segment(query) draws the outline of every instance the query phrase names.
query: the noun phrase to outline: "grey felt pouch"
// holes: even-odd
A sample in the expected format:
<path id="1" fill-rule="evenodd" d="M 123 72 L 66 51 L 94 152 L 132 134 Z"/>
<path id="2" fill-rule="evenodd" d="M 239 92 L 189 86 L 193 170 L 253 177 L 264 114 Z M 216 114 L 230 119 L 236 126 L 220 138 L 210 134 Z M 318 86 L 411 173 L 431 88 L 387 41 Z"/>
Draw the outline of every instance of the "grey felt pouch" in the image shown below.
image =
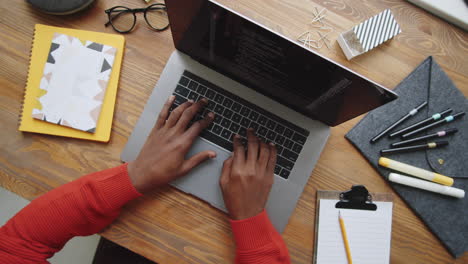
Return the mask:
<path id="1" fill-rule="evenodd" d="M 391 143 L 402 140 L 398 138 L 391 140 L 387 135 L 374 144 L 369 144 L 371 138 L 424 101 L 428 101 L 428 106 L 423 109 L 416 115 L 397 127 L 394 131 L 429 117 L 448 108 L 453 108 L 453 113 L 462 112 L 468 112 L 468 101 L 465 97 L 456 87 L 432 57 L 428 57 L 393 90 L 401 96 L 394 101 L 370 112 L 351 130 L 347 133 L 346 138 L 357 148 L 386 180 L 391 170 L 378 166 L 379 150 L 388 149 Z M 424 222 L 446 247 L 452 255 L 458 257 L 468 250 L 468 197 L 459 199 L 389 182 L 392 187 Z M 388 158 L 429 170 L 434 170 L 441 174 L 454 178 L 455 182 L 453 187 L 460 188 L 468 192 L 468 118 L 464 116 L 458 120 L 427 131 L 426 133 L 433 133 L 448 128 L 457 128 L 459 132 L 440 140 L 448 140 L 450 145 L 444 148 L 392 155 Z"/>

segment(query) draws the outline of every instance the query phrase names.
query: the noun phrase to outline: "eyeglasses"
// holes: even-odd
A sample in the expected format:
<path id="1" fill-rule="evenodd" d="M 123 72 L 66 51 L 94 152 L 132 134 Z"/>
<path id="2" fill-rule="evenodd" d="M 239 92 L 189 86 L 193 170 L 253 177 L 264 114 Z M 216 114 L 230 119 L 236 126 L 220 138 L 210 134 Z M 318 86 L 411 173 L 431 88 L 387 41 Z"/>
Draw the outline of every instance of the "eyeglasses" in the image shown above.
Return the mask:
<path id="1" fill-rule="evenodd" d="M 110 25 L 112 26 L 114 30 L 120 33 L 127 33 L 131 32 L 134 28 L 136 24 L 136 13 L 144 13 L 144 17 L 146 22 L 150 27 L 152 29 L 156 31 L 162 31 L 168 28 L 169 24 L 166 7 L 164 4 L 157 3 L 149 6 L 146 8 L 131 9 L 127 7 L 121 6 L 116 6 L 109 9 L 105 10 L 105 12 L 108 16 L 109 21 L 105 25 L 106 27 Z"/>

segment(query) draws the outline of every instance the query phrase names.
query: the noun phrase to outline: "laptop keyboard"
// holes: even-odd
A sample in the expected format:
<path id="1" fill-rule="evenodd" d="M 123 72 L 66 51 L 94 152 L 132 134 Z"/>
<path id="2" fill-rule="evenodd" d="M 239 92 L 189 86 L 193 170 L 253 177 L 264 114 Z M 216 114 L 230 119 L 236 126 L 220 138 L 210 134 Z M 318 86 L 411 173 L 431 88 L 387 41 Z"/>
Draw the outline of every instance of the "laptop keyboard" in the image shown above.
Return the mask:
<path id="1" fill-rule="evenodd" d="M 229 151 L 233 151 L 233 138 L 235 134 L 241 135 L 243 143 L 247 142 L 246 135 L 247 128 L 252 128 L 256 131 L 256 135 L 265 142 L 274 142 L 276 146 L 278 154 L 275 169 L 275 174 L 286 179 L 288 178 L 308 136 L 309 132 L 223 89 L 215 85 L 188 71 L 184 71 L 174 92 L 175 100 L 170 110 L 171 111 L 181 104 L 190 99 L 197 101 L 205 97 L 210 101 L 203 111 L 196 116 L 192 123 L 202 119 L 207 114 L 211 111 L 215 113 L 215 118 L 213 123 L 199 135 L 201 137 Z"/>

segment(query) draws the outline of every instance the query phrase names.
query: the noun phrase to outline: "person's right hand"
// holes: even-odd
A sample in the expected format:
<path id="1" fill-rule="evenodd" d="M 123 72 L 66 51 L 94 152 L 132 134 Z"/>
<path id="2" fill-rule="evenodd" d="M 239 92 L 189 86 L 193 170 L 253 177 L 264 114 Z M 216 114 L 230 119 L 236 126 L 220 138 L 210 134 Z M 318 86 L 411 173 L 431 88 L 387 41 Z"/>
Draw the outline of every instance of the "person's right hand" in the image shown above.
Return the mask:
<path id="1" fill-rule="evenodd" d="M 263 211 L 269 195 L 274 179 L 274 169 L 276 162 L 277 153 L 276 148 L 272 143 L 268 144 L 261 142 L 254 134 L 253 130 L 249 128 L 248 133 L 248 147 L 247 154 L 238 134 L 234 139 L 234 155 L 225 161 L 220 180 L 220 184 L 223 194 L 223 198 L 231 219 L 238 220 L 249 218 L 255 216 Z"/>

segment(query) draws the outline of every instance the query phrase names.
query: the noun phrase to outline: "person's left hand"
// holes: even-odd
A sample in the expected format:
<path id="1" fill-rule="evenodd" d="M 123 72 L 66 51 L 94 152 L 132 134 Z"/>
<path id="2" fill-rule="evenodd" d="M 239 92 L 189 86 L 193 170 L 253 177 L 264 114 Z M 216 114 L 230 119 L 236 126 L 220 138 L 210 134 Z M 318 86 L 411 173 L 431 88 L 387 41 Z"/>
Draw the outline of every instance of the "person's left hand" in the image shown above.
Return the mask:
<path id="1" fill-rule="evenodd" d="M 196 122 L 189 127 L 189 123 L 195 116 L 207 103 L 207 99 L 203 99 L 195 103 L 191 100 L 184 103 L 175 109 L 169 115 L 169 110 L 174 100 L 174 96 L 171 96 L 167 101 L 164 106 L 153 129 L 149 135 L 143 147 L 136 160 L 128 163 L 128 173 L 132 183 L 139 192 L 142 193 L 165 184 L 169 182 L 185 175 L 191 170 L 198 165 L 209 158 L 216 158 L 216 152 L 212 151 L 204 151 L 197 154 L 186 160 L 185 157 L 191 146 L 202 130 L 209 126 L 214 118 L 214 114 L 210 112 L 205 118 Z"/>

